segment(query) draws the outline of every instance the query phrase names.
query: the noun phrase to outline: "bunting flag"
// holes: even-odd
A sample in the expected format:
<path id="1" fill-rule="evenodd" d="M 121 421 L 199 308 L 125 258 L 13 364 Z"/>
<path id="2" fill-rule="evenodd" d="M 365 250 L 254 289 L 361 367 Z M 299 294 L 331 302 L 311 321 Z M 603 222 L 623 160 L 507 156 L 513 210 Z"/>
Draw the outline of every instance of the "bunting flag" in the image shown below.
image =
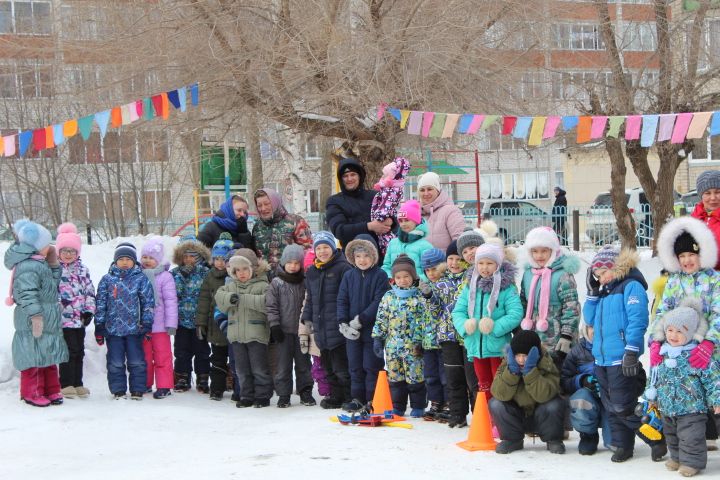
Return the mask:
<path id="1" fill-rule="evenodd" d="M 441 137 L 446 121 L 447 114 L 443 113 L 439 113 L 435 115 L 432 123 L 432 127 L 430 128 L 429 135 L 430 137 L 437 138 Z"/>
<path id="2" fill-rule="evenodd" d="M 578 116 L 563 116 L 562 119 L 563 130 L 568 131 L 577 126 L 579 121 Z"/>
<path id="3" fill-rule="evenodd" d="M 501 133 L 503 135 L 510 135 L 513 131 L 517 121 L 517 116 L 503 116 L 503 121 Z"/>
<path id="4" fill-rule="evenodd" d="M 543 133 L 547 124 L 547 117 L 534 117 L 533 120 L 528 141 L 528 146 L 536 146 L 541 144 Z"/>
<path id="5" fill-rule="evenodd" d="M 642 116 L 638 115 L 631 115 L 626 117 L 625 140 L 636 140 L 640 138 L 641 124 L 642 120 Z"/>
<path id="6" fill-rule="evenodd" d="M 588 143 L 591 139 L 591 130 L 593 118 L 589 116 L 582 116 L 578 118 L 576 139 L 577 143 Z"/>
<path id="7" fill-rule="evenodd" d="M 54 134 L 53 130 L 53 126 L 47 126 L 49 127 L 45 127 L 45 148 L 50 149 L 55 147 L 55 144 L 53 136 Z"/>
<path id="8" fill-rule="evenodd" d="M 404 129 L 406 127 L 409 120 L 410 114 L 411 112 L 408 110 L 402 110 L 400 113 L 401 117 L 400 122 L 400 127 Z"/>
<path id="9" fill-rule="evenodd" d="M 3 139 L 4 155 L 8 157 L 15 155 L 16 151 L 15 140 L 16 135 L 4 136 Z"/>
<path id="10" fill-rule="evenodd" d="M 179 109 L 180 107 L 180 102 L 178 90 L 172 90 L 167 92 L 169 102 L 172 104 L 175 109 Z"/>
<path id="11" fill-rule="evenodd" d="M 168 96 L 166 92 L 164 92 L 160 94 L 162 101 L 162 118 L 166 121 L 169 117 L 169 103 Z"/>
<path id="12" fill-rule="evenodd" d="M 594 116 L 590 118 L 592 118 L 590 136 L 593 140 L 602 138 L 607 124 L 608 118 L 607 116 Z"/>
<path id="13" fill-rule="evenodd" d="M 63 134 L 66 138 L 70 138 L 76 135 L 78 131 L 78 120 L 70 120 L 63 123 Z"/>
<path id="14" fill-rule="evenodd" d="M 118 128 L 123 125 L 122 124 L 122 115 L 121 108 L 119 107 L 115 107 L 111 109 L 111 127 L 114 128 Z"/>
<path id="15" fill-rule="evenodd" d="M 712 112 L 697 112 L 699 113 L 694 113 L 686 135 L 686 139 L 698 139 L 703 137 L 706 131 Z"/>
<path id="16" fill-rule="evenodd" d="M 458 128 L 459 133 L 463 133 L 467 134 L 468 131 L 474 117 L 475 116 L 470 114 L 466 114 L 461 116 L 460 119 L 460 124 Z"/>
<path id="17" fill-rule="evenodd" d="M 679 113 L 675 121 L 674 129 L 670 140 L 672 144 L 679 144 L 684 142 L 693 114 L 691 113 Z"/>
<path id="18" fill-rule="evenodd" d="M 557 129 L 561 122 L 561 117 L 557 116 L 551 116 L 547 118 L 543 132 L 543 139 L 547 139 L 552 138 L 556 135 Z"/>
<path id="19" fill-rule="evenodd" d="M 609 126 L 608 130 L 607 137 L 614 138 L 618 138 L 621 126 L 625 123 L 625 117 L 621 116 L 611 116 L 609 119 Z"/>
<path id="20" fill-rule="evenodd" d="M 421 133 L 422 125 L 422 112 L 418 111 L 412 111 L 409 118 L 408 123 L 408 128 L 407 126 L 408 133 L 415 135 L 419 135 Z"/>
<path id="21" fill-rule="evenodd" d="M 154 107 L 151 98 L 144 98 L 143 101 L 143 107 L 144 119 L 146 120 L 150 120 L 154 118 Z"/>
<path id="22" fill-rule="evenodd" d="M 402 117 L 401 116 L 400 110 L 396 108 L 388 108 L 388 110 L 387 110 L 396 120 L 400 121 Z"/>
<path id="23" fill-rule="evenodd" d="M 423 112 L 422 121 L 422 126 L 421 135 L 424 137 L 428 137 L 430 131 L 434 116 L 435 116 L 434 112 Z"/>
<path id="24" fill-rule="evenodd" d="M 484 115 L 474 115 L 471 121 L 467 131 L 467 134 L 473 135 L 477 133 L 477 132 L 483 124 L 484 120 Z"/>
<path id="25" fill-rule="evenodd" d="M 641 134 L 640 143 L 642 147 L 649 147 L 655 142 L 655 138 L 659 119 L 659 115 L 642 115 L 642 129 Z"/>
<path id="26" fill-rule="evenodd" d="M 95 121 L 99 127 L 101 138 L 105 137 L 109 120 L 110 120 L 111 112 L 110 110 L 106 110 L 101 112 L 98 112 L 94 115 Z"/>
<path id="27" fill-rule="evenodd" d="M 19 133 L 18 137 L 19 149 L 19 155 L 24 156 L 27 151 L 32 141 L 33 137 L 33 131 L 27 130 L 28 131 L 23 131 Z"/>
<path id="28" fill-rule="evenodd" d="M 178 91 L 179 100 L 180 104 L 180 110 L 181 112 L 185 112 L 187 107 L 186 94 L 186 87 L 181 87 Z M 141 112 L 139 112 L 139 116 L 143 116 Z"/>
<path id="29" fill-rule="evenodd" d="M 55 145 L 58 146 L 64 143 L 65 139 L 64 130 L 64 126 L 61 124 L 57 124 L 53 125 L 53 140 Z"/>
<path id="30" fill-rule="evenodd" d="M 660 115 L 658 135 L 657 136 L 657 141 L 665 141 L 670 140 L 672 134 L 676 116 L 675 114 L 663 114 Z"/>
<path id="31" fill-rule="evenodd" d="M 717 111 L 713 113 L 709 134 L 712 136 L 720 134 L 720 112 Z"/>
<path id="32" fill-rule="evenodd" d="M 445 125 L 442 134 L 442 138 L 451 138 L 459 120 L 459 114 L 447 114 Z"/>
<path id="33" fill-rule="evenodd" d="M 532 122 L 532 117 L 518 117 L 513 133 L 513 138 L 523 139 L 527 138 L 530 126 Z"/>
<path id="34" fill-rule="evenodd" d="M 199 102 L 199 91 L 198 84 L 196 83 L 190 86 L 191 96 L 191 102 L 192 106 L 198 106 Z"/>

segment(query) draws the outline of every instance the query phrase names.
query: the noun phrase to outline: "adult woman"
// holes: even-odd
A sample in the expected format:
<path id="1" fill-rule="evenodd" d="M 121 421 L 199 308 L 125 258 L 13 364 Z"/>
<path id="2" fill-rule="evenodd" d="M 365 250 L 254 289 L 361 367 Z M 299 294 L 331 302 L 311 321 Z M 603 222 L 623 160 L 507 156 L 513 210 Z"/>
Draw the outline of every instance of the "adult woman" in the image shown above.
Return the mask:
<path id="1" fill-rule="evenodd" d="M 448 194 L 441 189 L 439 176 L 433 172 L 427 172 L 418 178 L 418 198 L 422 206 L 422 215 L 428 224 L 429 232 L 427 239 L 434 247 L 445 250 L 453 240 L 457 239 L 465 228 L 465 221 L 459 208 L 454 205 Z"/>
<path id="2" fill-rule="evenodd" d="M 220 236 L 221 232 L 226 232 L 230 233 L 234 242 L 242 244 L 243 247 L 253 249 L 255 248 L 252 236 L 247 226 L 247 220 L 248 204 L 246 200 L 238 195 L 234 195 L 230 199 L 225 201 L 215 213 L 211 221 L 204 226 L 196 238 L 208 248 L 211 249 Z"/>

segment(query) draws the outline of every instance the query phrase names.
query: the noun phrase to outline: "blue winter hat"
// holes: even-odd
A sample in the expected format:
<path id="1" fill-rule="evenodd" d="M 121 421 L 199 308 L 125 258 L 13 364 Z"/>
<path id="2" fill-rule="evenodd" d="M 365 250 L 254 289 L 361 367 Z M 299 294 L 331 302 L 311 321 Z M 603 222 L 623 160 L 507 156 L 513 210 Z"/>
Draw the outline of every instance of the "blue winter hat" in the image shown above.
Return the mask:
<path id="1" fill-rule="evenodd" d="M 121 258 L 127 258 L 131 259 L 135 263 L 137 263 L 137 251 L 134 245 L 128 242 L 125 242 L 118 244 L 115 250 L 113 259 L 114 263 Z"/>
<path id="2" fill-rule="evenodd" d="M 212 248 L 211 255 L 213 259 L 219 257 L 225 259 L 226 255 L 233 249 L 234 244 L 231 237 L 229 233 L 223 232 L 218 239 L 214 244 Z"/>
<path id="3" fill-rule="evenodd" d="M 439 264 L 445 262 L 446 259 L 445 254 L 443 251 L 437 248 L 431 248 L 423 252 L 421 256 L 421 266 L 423 270 L 434 267 Z"/>
<path id="4" fill-rule="evenodd" d="M 313 235 L 313 249 L 317 248 L 317 246 L 321 244 L 325 244 L 331 247 L 334 253 L 337 249 L 337 243 L 336 239 L 331 232 L 327 231 L 319 231 Z"/>
<path id="5" fill-rule="evenodd" d="M 36 223 L 26 219 L 16 221 L 14 227 L 15 233 L 19 242 L 31 246 L 38 252 L 50 244 L 52 240 L 52 236 L 46 228 Z"/>

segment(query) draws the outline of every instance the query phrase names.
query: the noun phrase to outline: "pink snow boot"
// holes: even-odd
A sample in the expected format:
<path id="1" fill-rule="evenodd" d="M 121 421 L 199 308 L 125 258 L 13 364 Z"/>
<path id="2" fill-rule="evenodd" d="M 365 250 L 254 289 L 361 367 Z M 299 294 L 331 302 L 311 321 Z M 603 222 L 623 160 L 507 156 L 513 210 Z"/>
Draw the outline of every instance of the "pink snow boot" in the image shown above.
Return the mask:
<path id="1" fill-rule="evenodd" d="M 24 402 L 32 406 L 41 407 L 46 407 L 51 404 L 50 400 L 43 396 L 37 396 L 33 397 L 29 397 L 21 398 Z"/>

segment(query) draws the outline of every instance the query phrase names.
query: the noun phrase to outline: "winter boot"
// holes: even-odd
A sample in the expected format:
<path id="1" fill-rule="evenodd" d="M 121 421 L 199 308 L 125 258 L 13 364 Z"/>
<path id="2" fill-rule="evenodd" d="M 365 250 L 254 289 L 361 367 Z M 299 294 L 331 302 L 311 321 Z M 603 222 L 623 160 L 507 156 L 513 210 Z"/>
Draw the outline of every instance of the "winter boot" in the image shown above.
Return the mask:
<path id="1" fill-rule="evenodd" d="M 124 392 L 114 392 L 113 394 L 113 398 L 116 400 L 123 399 L 126 397 L 126 393 Z"/>
<path id="2" fill-rule="evenodd" d="M 312 389 L 308 389 L 300 393 L 301 404 L 305 406 L 314 406 L 317 404 L 312 394 Z"/>
<path id="3" fill-rule="evenodd" d="M 412 408 L 410 414 L 411 418 L 423 418 L 425 414 L 425 409 L 421 408 Z"/>
<path id="4" fill-rule="evenodd" d="M 456 428 L 454 427 L 460 428 L 467 427 L 467 419 L 466 415 L 450 415 L 448 422 L 448 426 L 451 428 Z"/>
<path id="5" fill-rule="evenodd" d="M 592 434 L 580 433 L 580 434 L 580 440 L 578 446 L 578 451 L 580 455 L 594 455 L 597 451 L 599 440 L 599 433 Z"/>
<path id="6" fill-rule="evenodd" d="M 618 447 L 612 456 L 611 461 L 615 463 L 621 463 L 626 461 L 633 457 L 633 448 L 627 448 Z"/>
<path id="7" fill-rule="evenodd" d="M 678 461 L 671 459 L 669 459 L 665 462 L 665 466 L 667 470 L 672 471 L 676 471 L 679 469 L 680 465 Z"/>
<path id="8" fill-rule="evenodd" d="M 254 403 L 253 400 L 249 399 L 243 399 L 241 398 L 240 400 L 236 402 L 236 407 L 239 408 L 245 408 L 252 407 Z"/>
<path id="9" fill-rule="evenodd" d="M 565 447 L 563 442 L 558 440 L 552 440 L 554 441 L 549 441 L 546 443 L 546 447 L 549 452 L 555 454 L 564 454 L 565 452 Z"/>
<path id="10" fill-rule="evenodd" d="M 324 409 L 338 409 L 342 407 L 342 402 L 330 396 L 328 396 L 322 399 L 320 403 L 320 407 Z"/>
<path id="11" fill-rule="evenodd" d="M 131 400 L 141 401 L 143 398 L 144 392 L 131 392 Z"/>
<path id="12" fill-rule="evenodd" d="M 681 476 L 688 477 L 695 476 L 698 472 L 699 474 L 699 470 L 692 467 L 690 467 L 686 465 L 680 465 L 678 472 Z"/>
<path id="13" fill-rule="evenodd" d="M 221 401 L 223 398 L 223 393 L 225 392 L 216 392 L 211 390 L 210 394 L 209 396 L 210 400 L 217 401 Z"/>
<path id="14" fill-rule="evenodd" d="M 280 408 L 287 408 L 291 406 L 290 397 L 291 396 L 280 396 L 277 402 L 277 407 Z"/>
<path id="15" fill-rule="evenodd" d="M 170 389 L 166 388 L 158 388 L 153 394 L 153 398 L 156 399 L 161 399 L 166 398 L 166 397 L 171 395 L 171 393 Z"/>
<path id="16" fill-rule="evenodd" d="M 64 399 L 62 393 L 58 392 L 58 393 L 51 394 L 46 397 L 50 401 L 51 405 L 60 405 L 63 403 Z"/>
<path id="17" fill-rule="evenodd" d="M 424 412 L 423 418 L 428 421 L 432 421 L 439 420 L 439 416 L 441 411 L 442 406 L 441 406 L 440 402 L 431 402 L 429 409 Z"/>
<path id="18" fill-rule="evenodd" d="M 210 392 L 209 381 L 209 374 L 198 374 L 197 377 L 197 383 L 196 387 L 198 392 L 205 394 L 207 394 Z"/>
<path id="19" fill-rule="evenodd" d="M 226 382 L 225 391 L 232 392 L 234 389 L 234 379 L 232 373 L 232 371 L 228 369 L 226 377 Z"/>
<path id="20" fill-rule="evenodd" d="M 190 379 L 188 373 L 181 373 L 175 372 L 175 383 L 174 390 L 177 392 L 187 392 L 190 388 Z"/>
<path id="21" fill-rule="evenodd" d="M 86 398 L 89 396 L 90 392 L 86 387 L 82 386 L 76 386 L 75 389 L 78 397 L 81 398 Z"/>
<path id="22" fill-rule="evenodd" d="M 451 416 L 449 404 L 445 403 L 442 407 L 441 411 L 436 415 L 436 420 L 440 423 L 448 423 L 449 420 Z"/>
<path id="23" fill-rule="evenodd" d="M 231 396 L 231 401 L 235 402 L 239 402 L 240 401 L 240 397 L 239 394 L 233 393 Z"/>
<path id="24" fill-rule="evenodd" d="M 344 403 L 342 406 L 342 410 L 352 413 L 353 412 L 357 412 L 362 410 L 365 408 L 365 404 L 359 400 L 357 399 L 353 399 L 352 401 Z"/>
<path id="25" fill-rule="evenodd" d="M 50 405 L 50 401 L 46 397 L 42 396 L 36 396 L 34 397 L 30 397 L 22 398 L 23 401 L 29 405 L 37 407 L 46 407 Z"/>
<path id="26" fill-rule="evenodd" d="M 268 407 L 270 404 L 270 399 L 256 399 L 253 404 L 254 409 L 255 408 L 261 408 Z"/>
<path id="27" fill-rule="evenodd" d="M 706 439 L 707 451 L 717 451 L 718 449 L 717 440 L 709 439 L 707 441 Z"/>
<path id="28" fill-rule="evenodd" d="M 77 397 L 78 393 L 75 387 L 71 386 L 67 386 L 67 387 L 62 388 L 61 392 L 65 398 L 72 399 Z"/>
<path id="29" fill-rule="evenodd" d="M 499 443 L 497 445 L 495 449 L 496 453 L 501 454 L 507 454 L 511 453 L 515 451 L 521 450 L 525 447 L 522 439 L 518 440 L 503 440 Z"/>
<path id="30" fill-rule="evenodd" d="M 658 443 L 651 445 L 651 458 L 653 462 L 657 462 L 662 461 L 663 457 L 667 454 L 667 446 L 664 439 Z"/>

